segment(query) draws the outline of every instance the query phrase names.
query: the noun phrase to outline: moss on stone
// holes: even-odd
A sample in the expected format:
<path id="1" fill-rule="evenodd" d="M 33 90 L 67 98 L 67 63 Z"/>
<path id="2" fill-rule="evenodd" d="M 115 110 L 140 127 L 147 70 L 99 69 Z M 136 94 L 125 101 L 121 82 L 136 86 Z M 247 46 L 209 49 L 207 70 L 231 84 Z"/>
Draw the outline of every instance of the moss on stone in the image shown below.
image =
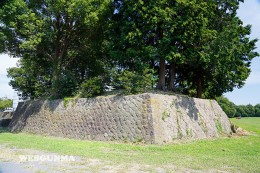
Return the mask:
<path id="1" fill-rule="evenodd" d="M 215 123 L 218 133 L 222 133 L 223 131 L 223 129 L 221 123 L 219 119 L 215 119 Z"/>
<path id="2" fill-rule="evenodd" d="M 178 126 L 177 132 L 178 130 L 177 134 L 177 138 L 180 139 L 184 136 L 183 135 L 181 131 L 180 121 L 178 117 L 177 118 L 177 128 Z"/>
<path id="3" fill-rule="evenodd" d="M 74 108 L 75 104 L 76 97 L 70 98 L 72 97 L 67 97 L 66 99 L 66 96 L 63 100 L 63 104 L 66 109 L 71 101 L 72 108 L 73 106 Z"/>
<path id="4" fill-rule="evenodd" d="M 188 137 L 192 137 L 192 129 L 188 128 L 186 128 L 186 136 Z"/>
<path id="5" fill-rule="evenodd" d="M 170 105 L 171 109 L 172 108 L 175 106 L 175 100 L 172 100 L 171 104 Z"/>
<path id="6" fill-rule="evenodd" d="M 164 110 L 162 114 L 162 119 L 164 122 L 166 118 L 170 117 L 170 112 L 168 110 Z"/>
<path id="7" fill-rule="evenodd" d="M 203 119 L 203 118 L 200 112 L 198 112 L 199 118 L 199 123 L 202 128 L 203 131 L 205 131 L 203 132 L 207 134 L 208 133 L 208 129 L 204 120 Z"/>

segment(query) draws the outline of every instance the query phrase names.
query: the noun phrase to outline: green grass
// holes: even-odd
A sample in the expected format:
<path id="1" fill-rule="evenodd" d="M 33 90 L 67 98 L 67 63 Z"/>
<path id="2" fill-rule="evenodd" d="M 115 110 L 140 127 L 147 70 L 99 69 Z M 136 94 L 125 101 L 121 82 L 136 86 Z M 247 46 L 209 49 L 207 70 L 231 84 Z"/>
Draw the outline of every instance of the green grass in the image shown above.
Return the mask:
<path id="1" fill-rule="evenodd" d="M 136 164 L 150 165 L 153 167 L 166 167 L 172 164 L 175 168 L 182 169 L 202 170 L 206 171 L 215 170 L 233 172 L 259 172 L 260 168 L 260 126 L 259 128 L 260 118 L 243 118 L 240 120 L 232 119 L 231 121 L 247 130 L 255 133 L 256 135 L 237 137 L 195 141 L 186 143 L 166 145 L 143 145 L 123 144 L 103 142 L 96 142 L 64 139 L 25 134 L 13 134 L 2 131 L 0 134 L 0 144 L 7 143 L 7 144 L 21 148 L 30 148 L 49 151 L 69 155 L 75 155 L 108 161 L 114 164 L 125 164 L 123 165 Z"/>
<path id="2" fill-rule="evenodd" d="M 255 133 L 259 135 L 260 135 L 260 118 L 258 117 L 249 117 L 251 118 L 246 118 L 238 119 L 234 118 L 230 119 L 232 123 L 233 122 L 236 125 L 242 128 L 247 130 L 247 131 Z"/>

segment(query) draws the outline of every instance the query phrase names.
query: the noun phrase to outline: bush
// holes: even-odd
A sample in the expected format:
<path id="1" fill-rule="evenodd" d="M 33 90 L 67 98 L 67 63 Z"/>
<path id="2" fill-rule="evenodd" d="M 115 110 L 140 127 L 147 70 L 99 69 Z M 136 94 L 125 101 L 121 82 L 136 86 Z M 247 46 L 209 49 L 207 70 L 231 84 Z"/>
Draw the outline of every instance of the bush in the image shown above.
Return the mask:
<path id="1" fill-rule="evenodd" d="M 146 68 L 140 73 L 133 71 L 125 70 L 118 75 L 118 80 L 122 88 L 125 89 L 125 94 L 131 94 L 142 93 L 153 89 L 156 83 L 157 78 L 154 76 L 156 76 L 154 70 Z"/>
<path id="2" fill-rule="evenodd" d="M 13 103 L 14 102 L 10 99 L 6 99 L 0 98 L 0 111 L 4 111 L 4 109 L 12 107 Z"/>
<path id="3" fill-rule="evenodd" d="M 87 97 L 92 97 L 100 95 L 104 92 L 104 88 L 103 84 L 102 79 L 101 77 L 94 77 L 92 78 L 91 78 L 87 80 L 80 85 L 80 87 L 79 91 L 80 97 L 84 97 L 89 98 Z"/>

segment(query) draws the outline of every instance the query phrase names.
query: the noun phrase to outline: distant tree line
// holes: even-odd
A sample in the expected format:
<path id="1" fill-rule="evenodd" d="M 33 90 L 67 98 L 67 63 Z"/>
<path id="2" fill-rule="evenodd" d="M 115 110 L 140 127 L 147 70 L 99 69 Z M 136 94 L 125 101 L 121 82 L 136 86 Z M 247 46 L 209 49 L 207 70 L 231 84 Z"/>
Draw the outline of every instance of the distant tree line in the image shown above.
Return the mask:
<path id="1" fill-rule="evenodd" d="M 122 89 L 127 93 L 137 93 L 155 89 L 160 90 L 177 92 L 199 98 L 214 98 L 220 96 L 224 93 L 243 86 L 250 73 L 250 62 L 259 54 L 255 50 L 256 39 L 250 39 L 251 25 L 244 26 L 242 22 L 237 15 L 237 11 L 242 0 L 126 0 L 42 0 L 1 0 L 0 5 L 0 53 L 6 53 L 14 57 L 20 57 L 19 66 L 8 70 L 8 76 L 12 79 L 10 85 L 21 94 L 22 98 L 60 98 L 78 95 L 82 97 L 89 97 L 102 94 L 109 89 Z"/>
<path id="2" fill-rule="evenodd" d="M 8 108 L 12 107 L 13 101 L 10 99 L 4 98 L 0 98 L 0 111 L 4 111 L 7 107 Z"/>
<path id="3" fill-rule="evenodd" d="M 230 101 L 226 98 L 222 96 L 223 97 L 219 97 L 216 99 L 219 104 L 223 110 L 227 115 L 227 116 L 231 118 L 236 117 L 260 117 L 260 104 L 257 104 L 254 106 L 250 104 L 246 105 L 236 105 L 232 102 Z"/>

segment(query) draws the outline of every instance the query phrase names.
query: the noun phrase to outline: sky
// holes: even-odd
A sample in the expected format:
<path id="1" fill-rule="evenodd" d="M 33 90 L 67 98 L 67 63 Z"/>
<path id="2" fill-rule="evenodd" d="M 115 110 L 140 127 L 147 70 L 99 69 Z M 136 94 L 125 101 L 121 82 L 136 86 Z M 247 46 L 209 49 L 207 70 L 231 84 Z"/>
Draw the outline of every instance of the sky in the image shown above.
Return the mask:
<path id="1" fill-rule="evenodd" d="M 250 104 L 254 105 L 259 103 L 260 105 L 260 57 L 256 57 L 252 62 L 251 67 L 251 73 L 249 77 L 246 81 L 246 83 L 243 88 L 239 89 L 234 89 L 234 91 L 224 94 L 228 99 L 238 105 L 246 104 Z M 239 18 L 243 21 L 246 26 L 248 24 L 252 25 L 252 30 L 251 35 L 251 39 L 258 38 L 259 40 L 256 45 L 257 49 L 255 50 L 260 53 L 260 4 L 260 0 L 245 0 L 245 3 L 240 4 L 240 9 L 238 10 L 238 14 Z"/>
<path id="2" fill-rule="evenodd" d="M 8 84 L 10 80 L 11 79 L 7 78 L 7 69 L 11 67 L 16 67 L 16 66 L 18 59 L 19 58 L 10 58 L 8 55 L 4 54 L 0 54 L 0 98 L 5 97 L 7 97 L 13 99 L 14 95 L 14 91 L 11 86 L 8 85 Z"/>
<path id="3" fill-rule="evenodd" d="M 246 81 L 246 83 L 243 88 L 239 89 L 234 89 L 233 92 L 226 93 L 223 95 L 231 101 L 238 105 L 245 104 L 243 105 L 250 104 L 254 105 L 260 103 L 260 57 L 256 57 L 252 62 L 251 67 L 251 73 L 249 77 Z M 245 0 L 245 3 L 240 3 L 240 9 L 238 10 L 238 14 L 239 18 L 243 21 L 245 25 L 249 24 L 252 25 L 252 30 L 251 37 L 252 39 L 257 38 L 259 39 L 256 46 L 257 47 L 256 51 L 260 53 L 260 4 L 260 0 Z M 13 98 L 14 96 L 14 92 L 8 83 L 11 80 L 5 76 L 7 75 L 6 69 L 11 67 L 15 67 L 17 63 L 18 58 L 11 58 L 7 55 L 3 54 L 0 54 L 0 97 L 4 97 Z"/>

